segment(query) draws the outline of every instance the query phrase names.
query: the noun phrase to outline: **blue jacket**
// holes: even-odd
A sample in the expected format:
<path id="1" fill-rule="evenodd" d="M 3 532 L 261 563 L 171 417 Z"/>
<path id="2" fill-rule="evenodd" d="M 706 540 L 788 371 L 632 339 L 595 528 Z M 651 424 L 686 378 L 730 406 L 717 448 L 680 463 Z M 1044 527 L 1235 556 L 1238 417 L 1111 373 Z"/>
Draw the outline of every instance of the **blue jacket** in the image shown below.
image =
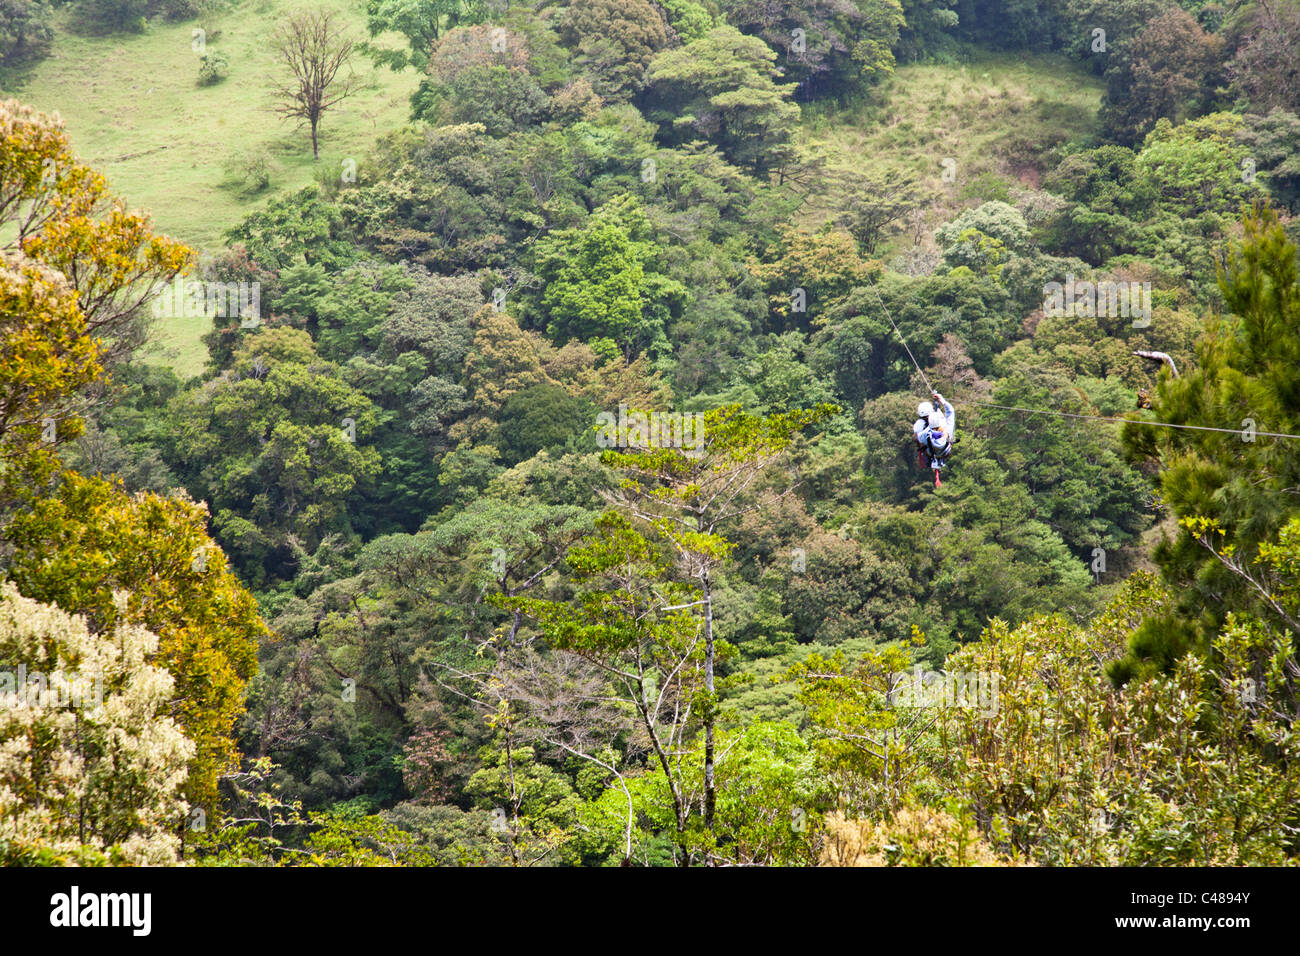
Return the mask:
<path id="1" fill-rule="evenodd" d="M 945 418 L 945 427 L 951 442 L 955 437 L 955 411 L 952 405 L 940 395 L 939 402 Z"/>
<path id="2" fill-rule="evenodd" d="M 939 395 L 939 408 L 944 418 L 944 430 L 948 441 L 939 445 L 936 450 L 946 450 L 950 448 L 955 436 L 955 411 L 952 404 Z M 931 434 L 928 423 L 918 418 L 914 425 L 914 435 L 918 443 L 924 447 L 928 446 L 934 448 L 930 439 Z"/>

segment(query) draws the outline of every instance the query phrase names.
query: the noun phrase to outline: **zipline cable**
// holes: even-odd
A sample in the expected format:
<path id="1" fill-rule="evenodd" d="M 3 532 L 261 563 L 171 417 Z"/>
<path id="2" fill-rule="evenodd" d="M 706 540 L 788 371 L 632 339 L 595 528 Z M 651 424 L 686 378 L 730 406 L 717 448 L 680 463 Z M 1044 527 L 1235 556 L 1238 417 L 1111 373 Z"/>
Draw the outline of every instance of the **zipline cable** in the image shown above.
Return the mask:
<path id="1" fill-rule="evenodd" d="M 1244 430 L 1209 426 L 1199 426 L 1173 423 L 1157 422 L 1140 419 L 1109 417 L 1039 409 L 1022 408 L 972 400 L 961 404 L 969 404 L 1030 414 L 1051 415 L 1070 418 L 1103 421 L 1117 423 L 1131 422 L 1142 425 L 1188 430 L 1196 430 L 1232 434 L 1242 434 Z M 933 394 L 935 391 L 916 359 L 874 284 L 869 285 L 872 291 L 917 371 L 921 376 L 928 390 Z M 1254 436 L 1300 440 L 1300 435 L 1293 434 L 1255 431 Z"/>
<path id="2" fill-rule="evenodd" d="M 1118 423 L 1131 422 L 1135 424 L 1189 430 L 1198 430 L 1241 435 L 1245 429 L 1238 429 L 1159 422 L 1140 419 L 1088 415 L 1041 409 L 1022 408 L 972 400 L 962 404 L 968 404 L 1032 414 L 1051 415 L 1062 417 L 1104 421 Z M 1300 439 L 1300 435 L 1292 434 L 1255 431 L 1254 436 L 1290 439 Z"/>
<path id="3" fill-rule="evenodd" d="M 903 335 L 894 321 L 891 314 L 873 283 L 869 286 L 875 295 L 881 307 L 917 371 L 921 376 L 928 390 L 934 395 L 935 392 L 924 372 L 919 365 Z"/>

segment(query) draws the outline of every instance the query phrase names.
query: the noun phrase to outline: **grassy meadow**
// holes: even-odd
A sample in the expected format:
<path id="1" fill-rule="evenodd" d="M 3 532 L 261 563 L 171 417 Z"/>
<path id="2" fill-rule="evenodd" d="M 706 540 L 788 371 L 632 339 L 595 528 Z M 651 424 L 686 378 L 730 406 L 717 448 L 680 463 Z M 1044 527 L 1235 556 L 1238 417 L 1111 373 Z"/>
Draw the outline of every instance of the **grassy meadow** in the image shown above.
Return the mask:
<path id="1" fill-rule="evenodd" d="M 278 68 L 268 39 L 279 17 L 292 7 L 272 0 L 246 0 L 218 14 L 182 23 L 151 23 L 145 34 L 86 37 L 71 32 L 66 10 L 51 56 L 33 66 L 3 91 L 43 111 L 60 113 L 79 157 L 107 175 L 114 190 L 133 207 L 151 213 L 158 229 L 186 242 L 203 254 L 221 248 L 221 234 L 275 195 L 291 191 L 342 168 L 344 159 L 363 157 L 378 137 L 406 121 L 417 77 L 374 68 L 364 56 L 354 56 L 353 69 L 363 78 L 364 88 L 323 117 L 320 161 L 313 160 L 308 129 L 273 112 L 271 91 Z M 182 376 L 197 372 L 205 360 L 200 336 L 207 330 L 207 319 L 169 319 L 155 330 L 156 359 L 172 365 Z M 206 88 L 197 84 L 200 58 L 195 31 L 202 29 L 206 50 L 223 53 L 229 60 L 228 79 Z M 364 37 L 364 13 L 356 0 L 321 0 L 321 5 L 339 11 L 358 38 Z M 270 175 L 264 189 L 250 190 L 244 169 L 250 164 L 264 168 Z"/>

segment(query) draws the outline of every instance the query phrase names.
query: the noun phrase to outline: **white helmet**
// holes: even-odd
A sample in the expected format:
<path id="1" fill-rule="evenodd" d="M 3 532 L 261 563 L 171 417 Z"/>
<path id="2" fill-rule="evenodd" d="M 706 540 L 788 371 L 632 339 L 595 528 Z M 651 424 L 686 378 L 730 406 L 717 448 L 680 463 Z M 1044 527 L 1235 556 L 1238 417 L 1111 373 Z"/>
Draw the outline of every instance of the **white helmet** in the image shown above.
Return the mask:
<path id="1" fill-rule="evenodd" d="M 930 428 L 944 428 L 946 425 L 945 417 L 936 412 L 928 416 L 928 424 Z"/>
<path id="2" fill-rule="evenodd" d="M 928 421 L 929 417 L 933 414 L 934 408 L 930 402 L 923 402 L 918 405 L 917 412 L 918 418 L 923 419 Z"/>

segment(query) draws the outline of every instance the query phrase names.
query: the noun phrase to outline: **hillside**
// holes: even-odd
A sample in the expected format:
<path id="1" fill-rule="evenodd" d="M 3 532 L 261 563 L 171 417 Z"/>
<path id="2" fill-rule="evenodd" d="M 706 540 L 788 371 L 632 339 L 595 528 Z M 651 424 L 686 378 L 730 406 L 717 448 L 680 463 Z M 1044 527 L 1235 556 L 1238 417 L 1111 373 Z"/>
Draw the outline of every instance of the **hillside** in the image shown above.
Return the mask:
<path id="1" fill-rule="evenodd" d="M 248 2 L 201 26 L 160 20 L 217 0 L 8 0 L 0 6 L 0 66 L 27 73 L 0 109 L 0 605 L 0 864 L 228 867 L 1039 867 L 1044 888 L 1064 868 L 1291 867 L 1300 855 L 1300 97 L 1293 75 L 1300 0 L 1223 8 L 1193 0 L 546 0 L 332 0 L 328 9 Z M 272 24 L 296 31 L 301 98 L 351 50 L 330 27 L 341 13 L 349 26 L 397 31 L 383 46 L 407 74 L 362 69 L 371 86 L 324 117 L 322 158 L 269 111 Z M 190 268 L 182 238 L 204 253 L 181 305 L 210 317 L 162 322 L 149 343 L 144 296 Z M 193 30 L 230 62 L 224 83 L 198 87 Z M 129 32 L 143 9 L 160 22 L 142 35 L 73 36 L 73 12 Z M 113 205 L 99 172 L 153 223 Z"/>
<path id="2" fill-rule="evenodd" d="M 208 254 L 224 246 L 222 234 L 272 197 L 341 172 L 344 159 L 364 157 L 378 137 L 407 121 L 416 76 L 373 67 L 363 56 L 354 57 L 354 68 L 365 80 L 361 91 L 329 112 L 323 122 L 320 160 L 313 161 L 307 131 L 273 112 L 271 91 L 278 67 L 267 39 L 280 16 L 295 5 L 287 0 L 244 0 L 210 17 L 181 23 L 153 22 L 144 35 L 79 36 L 68 29 L 72 12 L 63 11 L 51 55 L 23 72 L 21 82 L 4 93 L 63 117 L 78 156 L 107 175 L 112 187 L 134 207 L 151 215 L 158 229 Z M 203 319 L 170 319 L 156 330 L 154 358 L 189 376 L 202 368 Z M 231 64 L 228 79 L 211 86 L 198 86 L 199 53 L 194 50 L 196 28 L 205 30 L 206 49 L 225 54 Z M 351 0 L 330 0 L 322 6 L 338 11 L 359 38 L 364 35 L 364 16 Z M 263 188 L 250 189 L 250 166 L 265 170 L 268 181 Z"/>
<path id="3" fill-rule="evenodd" d="M 1063 146 L 1088 142 L 1099 133 L 1097 114 L 1103 86 L 1097 77 L 1062 55 L 1007 55 L 967 46 L 958 63 L 906 63 L 876 90 L 847 107 L 817 104 L 805 108 L 799 143 L 824 163 L 827 174 L 809 196 L 805 214 L 815 220 L 830 217 L 850 200 L 836 174 L 871 174 L 892 182 L 910 176 L 921 188 L 920 202 L 902 230 L 908 243 L 926 239 L 933 230 L 973 200 L 1007 199 L 1010 187 L 1037 187 L 1042 174 L 1055 163 Z M 952 170 L 950 182 L 944 180 L 945 168 Z"/>
<path id="4" fill-rule="evenodd" d="M 367 82 L 362 91 L 326 116 L 320 161 L 312 161 L 306 131 L 272 113 L 270 91 L 277 67 L 265 38 L 289 3 L 246 1 L 207 20 L 152 24 L 144 36 L 82 37 L 68 31 L 66 15 L 51 56 L 28 71 L 13 93 L 41 108 L 60 112 L 79 156 L 107 174 L 113 187 L 153 218 L 158 228 L 208 254 L 223 246 L 222 233 L 270 199 L 339 170 L 344 159 L 364 157 L 379 136 L 407 122 L 417 74 L 373 67 L 359 56 L 354 66 Z M 932 230 L 973 199 L 1005 198 L 1013 185 L 1034 185 L 1052 150 L 1095 133 L 1100 82 L 1061 55 L 1009 56 L 968 48 L 959 64 L 905 64 L 880 88 L 850 107 L 805 106 L 798 142 L 826 165 L 801 214 L 818 221 L 843 208 L 846 197 L 835 173 L 913 176 L 928 191 L 894 244 L 929 243 Z M 179 318 L 159 323 L 149 355 L 184 376 L 196 374 L 204 363 L 200 337 L 211 327 L 205 319 Z M 205 28 L 208 47 L 226 54 L 232 66 L 228 80 L 206 88 L 196 85 L 199 55 L 192 49 L 194 29 Z M 365 20 L 353 2 L 333 0 L 325 5 L 345 16 L 361 36 Z M 962 172 L 960 188 L 942 182 L 943 160 L 952 158 Z M 250 166 L 266 171 L 267 185 L 250 192 Z M 88 87 L 83 63 L 98 64 Z"/>

